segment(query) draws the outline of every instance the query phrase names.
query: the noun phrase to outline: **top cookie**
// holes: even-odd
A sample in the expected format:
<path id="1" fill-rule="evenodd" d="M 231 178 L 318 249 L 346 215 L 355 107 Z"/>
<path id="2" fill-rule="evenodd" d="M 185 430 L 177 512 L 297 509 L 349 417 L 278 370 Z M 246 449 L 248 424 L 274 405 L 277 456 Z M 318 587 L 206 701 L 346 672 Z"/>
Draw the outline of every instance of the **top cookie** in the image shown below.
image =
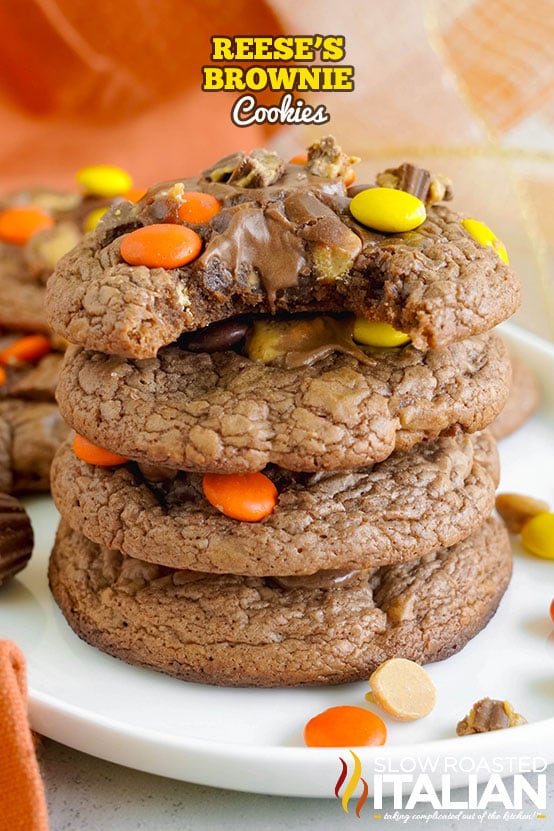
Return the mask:
<path id="1" fill-rule="evenodd" d="M 47 312 L 51 326 L 71 342 L 124 357 L 149 358 L 183 334 L 240 314 L 269 314 L 312 311 L 351 312 L 362 317 L 386 322 L 410 336 L 417 349 L 435 348 L 486 331 L 512 314 L 519 304 L 519 282 L 494 248 L 482 245 L 463 227 L 462 216 L 442 206 L 429 205 L 426 220 L 417 229 L 401 233 L 381 233 L 359 223 L 350 212 L 350 200 L 344 181 L 345 166 L 318 163 L 312 152 L 307 165 L 284 164 L 275 153 L 255 151 L 224 158 L 196 179 L 186 179 L 155 186 L 136 204 L 124 201 L 112 209 L 83 241 L 61 260 L 47 287 Z M 121 252 L 122 243 L 138 228 L 160 224 L 187 225 L 198 234 L 199 254 L 186 264 L 173 267 L 133 264 Z M 204 223 L 197 213 L 187 219 L 189 192 L 209 194 L 216 199 L 216 214 Z M 328 156 L 345 157 L 334 144 Z"/>

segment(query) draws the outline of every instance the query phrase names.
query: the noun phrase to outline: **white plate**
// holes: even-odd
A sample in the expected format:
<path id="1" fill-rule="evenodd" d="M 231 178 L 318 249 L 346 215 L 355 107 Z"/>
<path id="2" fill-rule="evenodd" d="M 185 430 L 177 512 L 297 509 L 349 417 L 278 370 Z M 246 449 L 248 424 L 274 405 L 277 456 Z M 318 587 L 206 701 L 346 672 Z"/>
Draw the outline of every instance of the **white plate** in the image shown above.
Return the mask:
<path id="1" fill-rule="evenodd" d="M 148 670 L 131 667 L 101 653 L 79 640 L 66 624 L 50 596 L 46 578 L 46 564 L 57 521 L 56 511 L 48 498 L 28 500 L 36 535 L 36 550 L 29 567 L 0 591 L 0 637 L 14 640 L 22 649 L 28 661 L 30 716 L 34 729 L 67 745 L 111 761 L 145 771 L 197 783 L 255 792 L 296 796 L 331 797 L 341 768 L 339 755 L 352 762 L 347 750 L 304 748 L 301 736 L 304 723 L 313 715 L 334 704 L 364 705 L 365 682 L 332 688 L 289 690 L 225 689 L 180 682 Z M 385 768 L 411 770 L 439 759 L 434 782 L 444 770 L 445 760 L 451 759 L 452 786 L 467 784 L 466 774 L 475 770 L 482 781 L 493 763 L 497 772 L 513 773 L 513 759 L 524 754 L 554 762 L 554 628 L 549 619 L 549 606 L 554 594 L 554 563 L 527 556 L 516 541 L 514 578 L 492 622 L 459 655 L 428 667 L 438 690 L 438 705 L 426 719 L 410 724 L 388 722 L 389 736 L 386 747 L 357 749 L 365 774 Z M 541 411 L 523 429 L 500 444 L 503 467 L 501 489 L 536 495 L 554 504 L 554 348 L 531 335 L 506 325 L 502 331 L 541 379 L 544 393 Z M 461 738 L 455 736 L 455 725 L 477 699 L 487 696 L 509 700 L 531 723 L 515 729 Z"/>

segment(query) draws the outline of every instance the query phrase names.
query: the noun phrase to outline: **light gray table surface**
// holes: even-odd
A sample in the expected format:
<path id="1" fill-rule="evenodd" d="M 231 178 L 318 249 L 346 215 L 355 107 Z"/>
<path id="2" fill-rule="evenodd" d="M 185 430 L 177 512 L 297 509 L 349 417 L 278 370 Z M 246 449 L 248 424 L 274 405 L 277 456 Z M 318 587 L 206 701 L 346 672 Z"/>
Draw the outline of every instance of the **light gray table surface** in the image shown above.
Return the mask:
<path id="1" fill-rule="evenodd" d="M 384 800 L 381 819 L 374 819 L 371 812 L 362 811 L 359 819 L 352 810 L 347 816 L 337 799 L 302 799 L 241 793 L 185 783 L 136 771 L 97 759 L 47 739 L 41 739 L 39 757 L 48 802 L 51 831 L 209 831 L 224 829 L 232 831 L 287 831 L 291 829 L 326 829 L 356 828 L 360 829 L 427 828 L 431 831 L 454 831 L 480 829 L 487 831 L 552 831 L 554 827 L 554 765 L 548 768 L 548 795 L 545 819 L 535 819 L 533 805 L 524 803 L 522 813 L 533 815 L 532 819 L 501 820 L 482 815 L 482 819 L 458 819 L 439 818 L 426 821 L 412 817 L 416 813 L 421 815 L 422 809 L 400 812 L 411 816 L 407 819 L 396 817 L 391 800 Z M 452 799 L 463 801 L 464 790 L 452 792 Z M 386 814 L 393 815 L 392 819 L 385 819 Z"/>

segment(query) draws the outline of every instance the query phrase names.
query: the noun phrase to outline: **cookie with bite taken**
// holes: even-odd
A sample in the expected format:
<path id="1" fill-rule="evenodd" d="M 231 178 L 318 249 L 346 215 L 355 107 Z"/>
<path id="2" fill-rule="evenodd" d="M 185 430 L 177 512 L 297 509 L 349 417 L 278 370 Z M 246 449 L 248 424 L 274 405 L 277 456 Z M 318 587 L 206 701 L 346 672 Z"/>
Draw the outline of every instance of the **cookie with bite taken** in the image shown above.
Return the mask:
<path id="1" fill-rule="evenodd" d="M 305 165 L 285 164 L 276 153 L 263 150 L 237 154 L 218 161 L 198 178 L 182 179 L 152 187 L 137 204 L 125 200 L 100 220 L 95 235 L 87 237 L 59 262 L 46 290 L 48 315 L 54 329 L 71 342 L 98 351 L 130 358 L 151 358 L 182 335 L 240 315 L 284 315 L 310 312 L 352 315 L 388 324 L 410 338 L 417 349 L 437 348 L 486 331 L 512 314 L 519 304 L 519 282 L 494 245 L 484 244 L 463 216 L 436 202 L 450 195 L 431 177 L 418 185 L 419 197 L 391 187 L 374 189 L 385 192 L 386 209 L 394 221 L 381 231 L 364 223 L 375 222 L 350 208 L 366 191 L 350 199 L 343 177 L 351 162 L 330 137 L 311 145 Z M 406 225 L 404 209 L 390 208 L 391 192 L 416 200 L 415 223 Z"/>

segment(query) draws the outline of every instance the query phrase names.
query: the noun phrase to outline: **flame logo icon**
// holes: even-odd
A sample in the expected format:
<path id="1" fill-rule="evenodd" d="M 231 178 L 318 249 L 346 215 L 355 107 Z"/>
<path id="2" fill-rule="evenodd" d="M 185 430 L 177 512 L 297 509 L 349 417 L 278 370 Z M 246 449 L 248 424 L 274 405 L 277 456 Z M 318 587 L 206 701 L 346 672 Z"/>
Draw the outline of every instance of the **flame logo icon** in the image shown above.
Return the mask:
<path id="1" fill-rule="evenodd" d="M 341 772 L 336 783 L 335 790 L 335 797 L 340 798 L 343 810 L 348 814 L 348 803 L 360 781 L 363 783 L 363 790 L 361 795 L 358 800 L 355 812 L 359 819 L 361 810 L 368 796 L 368 785 L 361 775 L 362 771 L 362 766 L 359 758 L 351 749 L 350 752 L 354 761 L 354 769 L 346 785 L 341 799 L 339 791 L 347 778 L 348 768 L 347 764 L 343 758 L 339 757 L 341 764 Z"/>

